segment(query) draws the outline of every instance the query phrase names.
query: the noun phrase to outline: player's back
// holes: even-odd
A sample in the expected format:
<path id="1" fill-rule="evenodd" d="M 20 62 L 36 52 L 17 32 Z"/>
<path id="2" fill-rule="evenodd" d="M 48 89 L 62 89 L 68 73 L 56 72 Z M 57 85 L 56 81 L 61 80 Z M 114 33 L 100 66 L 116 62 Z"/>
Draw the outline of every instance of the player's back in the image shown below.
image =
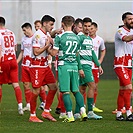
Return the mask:
<path id="1" fill-rule="evenodd" d="M 2 57 L 2 61 L 14 59 L 16 59 L 15 48 L 16 43 L 15 40 L 15 36 L 13 32 L 7 29 L 4 29 L 0 30 L 0 44 L 2 48 L 2 52 L 1 53 Z"/>
<path id="2" fill-rule="evenodd" d="M 66 63 L 77 63 L 76 58 L 76 54 L 79 48 L 79 39 L 76 34 L 75 34 L 71 31 L 68 31 L 64 32 L 65 33 L 59 35 L 59 36 L 55 38 L 55 45 L 54 45 L 55 47 L 58 43 L 59 45 L 59 56 L 58 54 L 59 58 L 59 66 L 63 61 L 64 65 Z"/>

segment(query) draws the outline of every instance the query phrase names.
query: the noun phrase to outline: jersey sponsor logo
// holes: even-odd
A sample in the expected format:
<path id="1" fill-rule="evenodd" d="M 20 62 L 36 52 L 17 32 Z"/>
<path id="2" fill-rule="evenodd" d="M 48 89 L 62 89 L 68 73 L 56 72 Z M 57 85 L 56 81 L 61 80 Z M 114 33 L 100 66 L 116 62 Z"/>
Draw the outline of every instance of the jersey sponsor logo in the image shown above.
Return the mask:
<path id="1" fill-rule="evenodd" d="M 83 44 L 92 44 L 92 41 L 87 39 L 84 39 Z"/>

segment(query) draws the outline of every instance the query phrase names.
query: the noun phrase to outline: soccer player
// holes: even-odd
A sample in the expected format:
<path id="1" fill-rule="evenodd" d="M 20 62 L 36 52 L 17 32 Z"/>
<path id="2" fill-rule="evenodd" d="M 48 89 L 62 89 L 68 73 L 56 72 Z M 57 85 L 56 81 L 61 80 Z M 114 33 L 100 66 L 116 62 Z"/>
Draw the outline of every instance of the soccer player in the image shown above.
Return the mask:
<path id="1" fill-rule="evenodd" d="M 116 120 L 120 121 L 124 121 L 125 119 L 122 113 L 121 109 L 125 106 L 126 110 L 126 120 L 129 121 L 133 121 L 133 115 L 130 109 L 131 100 L 132 86 L 132 49 L 133 33 L 132 35 L 131 30 L 133 27 L 133 14 L 130 12 L 126 12 L 122 15 L 122 19 L 124 26 L 118 29 L 115 35 L 115 49 L 114 66 L 114 70 L 119 80 L 119 91 L 117 101 L 117 107 Z"/>
<path id="2" fill-rule="evenodd" d="M 41 21 L 40 20 L 36 20 L 34 23 L 35 29 L 36 31 L 42 27 Z"/>
<path id="3" fill-rule="evenodd" d="M 77 18 L 74 23 L 73 27 L 73 31 L 77 36 L 78 33 L 83 31 L 83 20 L 81 18 Z"/>
<path id="4" fill-rule="evenodd" d="M 2 84 L 4 84 L 11 83 L 14 89 L 16 98 L 18 105 L 18 113 L 21 115 L 23 115 L 22 100 L 22 93 L 18 82 L 18 65 L 16 59 L 16 55 L 15 51 L 16 47 L 17 43 L 16 45 L 15 37 L 14 33 L 10 30 L 5 28 L 5 18 L 1 16 L 0 17 L 0 100 L 1 102 L 2 94 Z"/>
<path id="5" fill-rule="evenodd" d="M 26 103 L 26 107 L 23 108 L 23 111 L 30 111 L 30 99 L 31 95 L 30 84 L 30 77 L 29 68 L 31 61 L 32 44 L 32 35 L 33 37 L 32 27 L 30 23 L 24 23 L 21 27 L 25 36 L 23 38 L 22 36 L 21 45 L 21 52 L 20 52 L 18 57 L 17 59 L 17 63 L 19 63 L 23 57 L 23 59 L 21 67 L 21 72 L 22 72 L 21 76 L 21 80 L 23 83 L 25 97 Z"/>
<path id="6" fill-rule="evenodd" d="M 48 85 L 49 89 L 49 91 L 46 100 L 45 108 L 42 114 L 40 115 L 44 118 L 48 119 L 52 121 L 56 121 L 56 119 L 52 117 L 52 116 L 49 111 L 50 111 L 50 107 L 52 103 L 56 92 L 58 88 L 57 87 L 55 79 L 53 74 L 48 64 L 47 55 L 48 57 L 47 49 L 53 44 L 53 40 L 52 39 L 47 33 L 52 31 L 52 30 L 54 26 L 55 19 L 52 17 L 48 15 L 44 15 L 41 20 L 42 28 L 37 30 L 34 35 L 33 38 L 33 49 L 31 65 L 30 71 L 32 86 L 33 87 L 30 104 L 30 116 L 29 121 L 34 122 L 43 122 L 43 121 L 36 117 L 36 110 L 37 98 L 40 92 L 40 87 L 44 85 Z"/>
<path id="7" fill-rule="evenodd" d="M 88 114 L 88 119 L 102 119 L 102 116 L 100 116 L 96 115 L 93 111 L 94 95 L 94 90 L 96 87 L 94 80 L 94 78 L 92 72 L 92 61 L 94 61 L 94 62 L 98 68 L 100 74 L 104 73 L 103 72 L 103 70 L 99 63 L 93 48 L 93 44 L 92 40 L 89 36 L 89 31 L 91 26 L 92 20 L 89 18 L 87 17 L 83 19 L 83 33 L 79 33 L 78 35 L 80 39 L 81 46 L 79 54 L 80 54 L 80 60 L 83 70 L 85 74 L 85 77 L 80 77 L 80 91 L 84 96 L 84 94 L 86 91 L 87 85 L 89 88 L 87 95 Z M 79 110 L 77 104 L 76 107 L 75 113 L 79 113 Z"/>
<path id="8" fill-rule="evenodd" d="M 78 104 L 80 109 L 81 117 L 82 120 L 86 120 L 87 118 L 86 112 L 85 111 L 83 97 L 79 91 L 78 85 L 79 87 L 78 74 L 78 65 L 76 58 L 80 57 L 79 56 L 78 53 L 77 53 L 80 46 L 79 39 L 72 31 L 72 26 L 74 22 L 74 18 L 71 16 L 64 16 L 62 19 L 62 26 L 64 30 L 64 32 L 56 37 L 54 43 L 53 49 L 52 50 L 48 49 L 50 54 L 54 56 L 59 52 L 58 57 L 59 57 L 58 62 L 58 77 L 60 93 L 61 91 L 63 94 L 63 99 L 67 114 L 67 118 L 63 120 L 65 121 L 63 122 L 73 122 L 75 121 L 72 110 L 72 102 L 70 96 L 70 91 L 73 93 L 77 104 Z M 84 74 L 79 64 L 79 72 L 81 76 L 84 76 Z M 78 60 L 79 63 L 81 61 L 79 60 Z"/>
<path id="9" fill-rule="evenodd" d="M 42 25 L 40 20 L 36 20 L 34 23 L 35 30 L 38 31 L 36 30 L 41 29 Z M 41 103 L 39 106 L 39 109 L 44 110 L 45 104 L 45 103 L 42 99 L 39 93 L 39 96 Z M 48 90 L 48 86 L 46 85 L 42 86 L 41 87 L 41 92 L 45 93 L 47 94 L 49 89 Z M 48 64 L 50 68 L 52 67 L 51 62 L 52 64 L 52 58 L 49 54 L 48 56 Z M 46 92 L 44 92 L 44 91 L 45 91 Z"/>
<path id="10" fill-rule="evenodd" d="M 89 33 L 89 35 L 92 39 L 94 51 L 96 55 L 99 60 L 98 60 L 101 65 L 102 63 L 106 52 L 105 48 L 104 41 L 101 37 L 96 34 L 97 30 L 98 30 L 98 26 L 97 23 L 93 22 L 92 21 L 91 27 Z M 92 67 L 92 71 L 96 87 L 94 91 L 94 98 L 93 111 L 96 112 L 102 112 L 104 111 L 100 109 L 95 106 L 96 102 L 96 100 L 98 92 L 98 88 L 99 76 L 98 68 L 93 62 Z M 98 56 L 100 55 L 100 57 Z M 100 51 L 100 54 L 99 53 Z"/>

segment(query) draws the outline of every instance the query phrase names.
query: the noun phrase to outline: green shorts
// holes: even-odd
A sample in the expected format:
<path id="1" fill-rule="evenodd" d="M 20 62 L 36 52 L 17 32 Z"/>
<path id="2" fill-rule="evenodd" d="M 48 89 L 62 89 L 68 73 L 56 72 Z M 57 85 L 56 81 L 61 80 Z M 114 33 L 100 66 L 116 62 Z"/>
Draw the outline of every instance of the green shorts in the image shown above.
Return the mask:
<path id="1" fill-rule="evenodd" d="M 79 76 L 78 69 L 77 65 L 65 65 L 61 66 L 58 66 L 58 75 L 59 87 L 61 92 L 71 92 L 69 91 L 75 92 L 79 91 Z"/>
<path id="2" fill-rule="evenodd" d="M 91 67 L 87 65 L 84 65 L 82 66 L 85 76 L 86 77 L 82 78 L 80 76 L 79 83 L 81 85 L 87 85 L 88 82 L 94 82 L 94 78 L 92 72 L 92 68 Z"/>

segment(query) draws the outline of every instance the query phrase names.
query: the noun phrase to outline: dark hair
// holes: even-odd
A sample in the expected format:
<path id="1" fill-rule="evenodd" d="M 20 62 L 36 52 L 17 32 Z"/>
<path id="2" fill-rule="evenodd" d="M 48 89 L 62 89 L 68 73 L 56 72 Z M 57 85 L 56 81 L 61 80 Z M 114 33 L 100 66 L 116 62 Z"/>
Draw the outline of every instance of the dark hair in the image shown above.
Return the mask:
<path id="1" fill-rule="evenodd" d="M 36 20 L 34 23 L 34 24 L 39 23 L 41 24 L 41 21 L 40 20 Z"/>
<path id="2" fill-rule="evenodd" d="M 83 23 L 90 22 L 92 23 L 92 19 L 88 17 L 86 17 L 83 19 Z"/>
<path id="3" fill-rule="evenodd" d="M 122 15 L 122 20 L 124 20 L 127 16 L 128 15 L 133 15 L 131 12 L 127 12 Z"/>
<path id="4" fill-rule="evenodd" d="M 63 22 L 65 26 L 72 26 L 72 25 L 75 21 L 74 17 L 70 16 L 64 16 L 62 19 L 62 24 Z"/>
<path id="5" fill-rule="evenodd" d="M 32 25 L 31 24 L 27 22 L 28 23 L 24 23 L 21 27 L 23 30 L 24 26 L 26 28 L 31 28 L 32 30 Z"/>
<path id="6" fill-rule="evenodd" d="M 41 24 L 43 24 L 43 22 L 49 22 L 50 21 L 55 22 L 55 19 L 52 17 L 48 15 L 44 15 L 41 20 Z"/>
<path id="7" fill-rule="evenodd" d="M 0 25 L 5 25 L 5 21 L 4 17 L 1 17 L 0 15 Z"/>
<path id="8" fill-rule="evenodd" d="M 98 24 L 96 22 L 92 22 L 91 25 L 92 25 L 97 28 L 98 28 Z"/>
<path id="9" fill-rule="evenodd" d="M 83 20 L 81 18 L 77 18 L 74 23 L 76 25 L 80 24 L 79 23 L 83 24 Z"/>

